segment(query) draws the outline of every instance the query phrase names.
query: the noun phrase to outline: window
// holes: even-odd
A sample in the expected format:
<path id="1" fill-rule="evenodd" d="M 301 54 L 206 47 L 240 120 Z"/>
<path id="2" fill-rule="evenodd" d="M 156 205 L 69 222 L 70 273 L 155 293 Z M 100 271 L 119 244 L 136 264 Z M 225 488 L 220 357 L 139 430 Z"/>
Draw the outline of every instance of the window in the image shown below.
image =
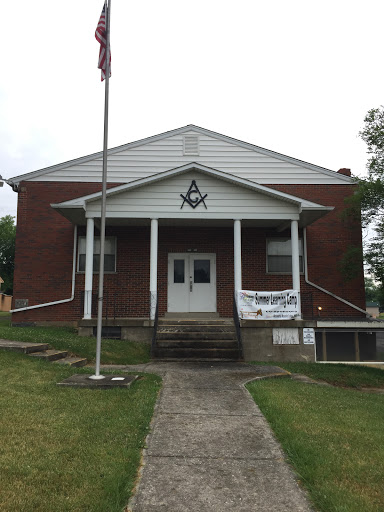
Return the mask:
<path id="1" fill-rule="evenodd" d="M 184 283 L 185 281 L 185 261 L 182 259 L 175 259 L 174 262 L 174 283 Z"/>
<path id="2" fill-rule="evenodd" d="M 292 273 L 291 238 L 276 238 L 267 240 L 267 273 Z M 300 272 L 304 272 L 303 261 L 303 243 L 302 239 L 299 239 L 299 262 Z"/>
<path id="3" fill-rule="evenodd" d="M 105 272 L 116 272 L 116 237 L 105 237 L 105 244 L 104 267 Z M 78 260 L 78 272 L 85 272 L 86 248 L 86 237 L 79 237 Z M 95 236 L 94 241 L 93 269 L 94 274 L 99 271 L 100 259 L 100 238 Z"/>
<path id="4" fill-rule="evenodd" d="M 210 283 L 210 260 L 194 260 L 194 283 Z"/>

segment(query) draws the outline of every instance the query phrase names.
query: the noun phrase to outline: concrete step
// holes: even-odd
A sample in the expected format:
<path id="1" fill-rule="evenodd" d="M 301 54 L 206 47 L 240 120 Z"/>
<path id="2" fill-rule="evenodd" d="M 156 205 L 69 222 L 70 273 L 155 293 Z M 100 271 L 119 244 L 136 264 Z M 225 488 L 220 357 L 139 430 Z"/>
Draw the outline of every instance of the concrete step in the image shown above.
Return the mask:
<path id="1" fill-rule="evenodd" d="M 216 349 L 214 348 L 210 349 L 188 348 L 184 349 L 180 348 L 170 349 L 172 348 L 162 348 L 156 347 L 153 355 L 155 358 L 184 359 L 227 359 L 238 360 L 239 358 L 238 349 Z"/>
<path id="2" fill-rule="evenodd" d="M 215 325 L 233 325 L 233 319 L 204 320 L 200 320 L 178 319 L 159 319 L 158 324 L 159 326 L 166 325 L 194 325 L 198 326 Z"/>
<path id="3" fill-rule="evenodd" d="M 163 340 L 157 340 L 157 346 L 160 348 L 166 348 L 201 349 L 237 349 L 237 340 L 201 340 L 165 339 Z"/>
<path id="4" fill-rule="evenodd" d="M 157 340 L 165 340 L 163 339 L 172 340 L 184 340 L 182 339 L 191 340 L 236 340 L 236 332 L 186 332 L 182 330 L 178 332 L 157 332 Z"/>
<path id="5" fill-rule="evenodd" d="M 51 348 L 49 344 L 41 343 L 35 343 L 15 341 L 6 340 L 0 339 L 0 349 L 5 350 L 24 353 L 27 354 L 47 350 Z"/>
<path id="6" fill-rule="evenodd" d="M 158 325 L 158 332 L 205 332 L 203 333 L 212 332 L 235 332 L 234 326 L 229 324 L 211 325 L 198 325 L 200 326 L 192 325 L 179 325 Z"/>
<path id="7" fill-rule="evenodd" d="M 75 357 L 67 357 L 60 359 L 53 361 L 53 363 L 59 364 L 68 365 L 72 367 L 81 367 L 86 365 L 87 363 L 87 359 Z"/>
<path id="8" fill-rule="evenodd" d="M 196 312 L 192 313 L 182 312 L 177 313 L 175 312 L 166 312 L 162 318 L 167 320 L 170 319 L 176 319 L 199 320 L 211 320 L 222 319 L 219 314 L 220 313 L 214 312 L 209 312 L 211 313 L 203 312 Z"/>
<path id="9" fill-rule="evenodd" d="M 65 358 L 68 354 L 68 352 L 66 351 L 58 351 L 53 349 L 49 349 L 47 350 L 30 353 L 30 357 L 35 357 L 43 359 L 49 361 L 54 361 Z"/>
<path id="10" fill-rule="evenodd" d="M 156 358 L 156 361 L 165 361 L 163 362 L 172 361 L 178 361 L 199 362 L 208 362 L 206 363 L 215 362 L 236 362 L 241 361 L 241 360 L 237 358 L 235 359 L 231 358 L 225 359 L 227 358 L 212 358 L 196 357 L 180 358 L 165 357 L 161 358 Z"/>

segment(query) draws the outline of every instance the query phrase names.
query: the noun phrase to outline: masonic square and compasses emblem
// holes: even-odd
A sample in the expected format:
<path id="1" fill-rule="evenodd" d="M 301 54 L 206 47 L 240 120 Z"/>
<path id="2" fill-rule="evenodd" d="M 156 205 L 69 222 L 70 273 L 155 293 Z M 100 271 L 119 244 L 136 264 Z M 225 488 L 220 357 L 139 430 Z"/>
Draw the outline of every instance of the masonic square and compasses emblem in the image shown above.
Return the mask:
<path id="1" fill-rule="evenodd" d="M 183 198 L 183 202 L 180 209 L 182 209 L 184 205 L 185 201 L 186 202 L 194 209 L 202 202 L 207 210 L 207 207 L 204 201 L 208 194 L 205 194 L 203 197 L 200 192 L 195 180 L 192 180 L 192 182 L 186 195 L 181 194 L 179 195 Z"/>

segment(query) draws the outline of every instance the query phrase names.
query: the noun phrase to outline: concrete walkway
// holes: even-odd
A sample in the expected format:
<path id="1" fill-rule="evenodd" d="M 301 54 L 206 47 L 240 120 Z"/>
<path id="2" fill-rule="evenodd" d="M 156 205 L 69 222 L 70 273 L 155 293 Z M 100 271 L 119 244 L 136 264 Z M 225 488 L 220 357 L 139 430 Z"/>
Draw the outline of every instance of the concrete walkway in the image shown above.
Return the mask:
<path id="1" fill-rule="evenodd" d="M 119 368 L 128 371 L 142 371 L 159 374 L 163 377 L 163 387 L 156 407 L 151 430 L 144 453 L 141 475 L 135 493 L 126 510 L 130 512 L 150 512 L 154 511 L 183 512 L 189 511 L 200 512 L 208 511 L 309 512 L 311 508 L 303 491 L 299 488 L 295 476 L 285 461 L 281 449 L 264 417 L 243 384 L 256 378 L 287 374 L 283 369 L 269 366 L 254 366 L 243 363 L 183 362 L 159 362 Z"/>

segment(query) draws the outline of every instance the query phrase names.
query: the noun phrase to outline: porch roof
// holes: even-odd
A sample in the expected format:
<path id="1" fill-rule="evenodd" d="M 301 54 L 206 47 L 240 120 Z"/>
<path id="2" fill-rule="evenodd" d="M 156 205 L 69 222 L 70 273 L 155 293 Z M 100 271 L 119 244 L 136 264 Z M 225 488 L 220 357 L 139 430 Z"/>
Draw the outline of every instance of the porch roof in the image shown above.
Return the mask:
<path id="1" fill-rule="evenodd" d="M 333 209 L 259 184 L 195 162 L 112 188 L 107 190 L 107 204 L 106 221 L 108 225 L 147 224 L 150 218 L 158 218 L 161 224 L 180 224 L 228 225 L 235 219 L 241 219 L 248 225 L 282 228 L 292 220 L 298 220 L 301 227 L 307 226 Z M 58 212 L 75 224 L 84 225 L 87 217 L 100 218 L 102 191 L 56 204 L 50 205 Z M 191 188 L 198 180 L 202 185 L 201 190 L 193 190 L 194 205 L 186 199 Z M 181 197 L 187 202 L 185 210 Z M 209 204 L 208 208 L 203 198 Z"/>

